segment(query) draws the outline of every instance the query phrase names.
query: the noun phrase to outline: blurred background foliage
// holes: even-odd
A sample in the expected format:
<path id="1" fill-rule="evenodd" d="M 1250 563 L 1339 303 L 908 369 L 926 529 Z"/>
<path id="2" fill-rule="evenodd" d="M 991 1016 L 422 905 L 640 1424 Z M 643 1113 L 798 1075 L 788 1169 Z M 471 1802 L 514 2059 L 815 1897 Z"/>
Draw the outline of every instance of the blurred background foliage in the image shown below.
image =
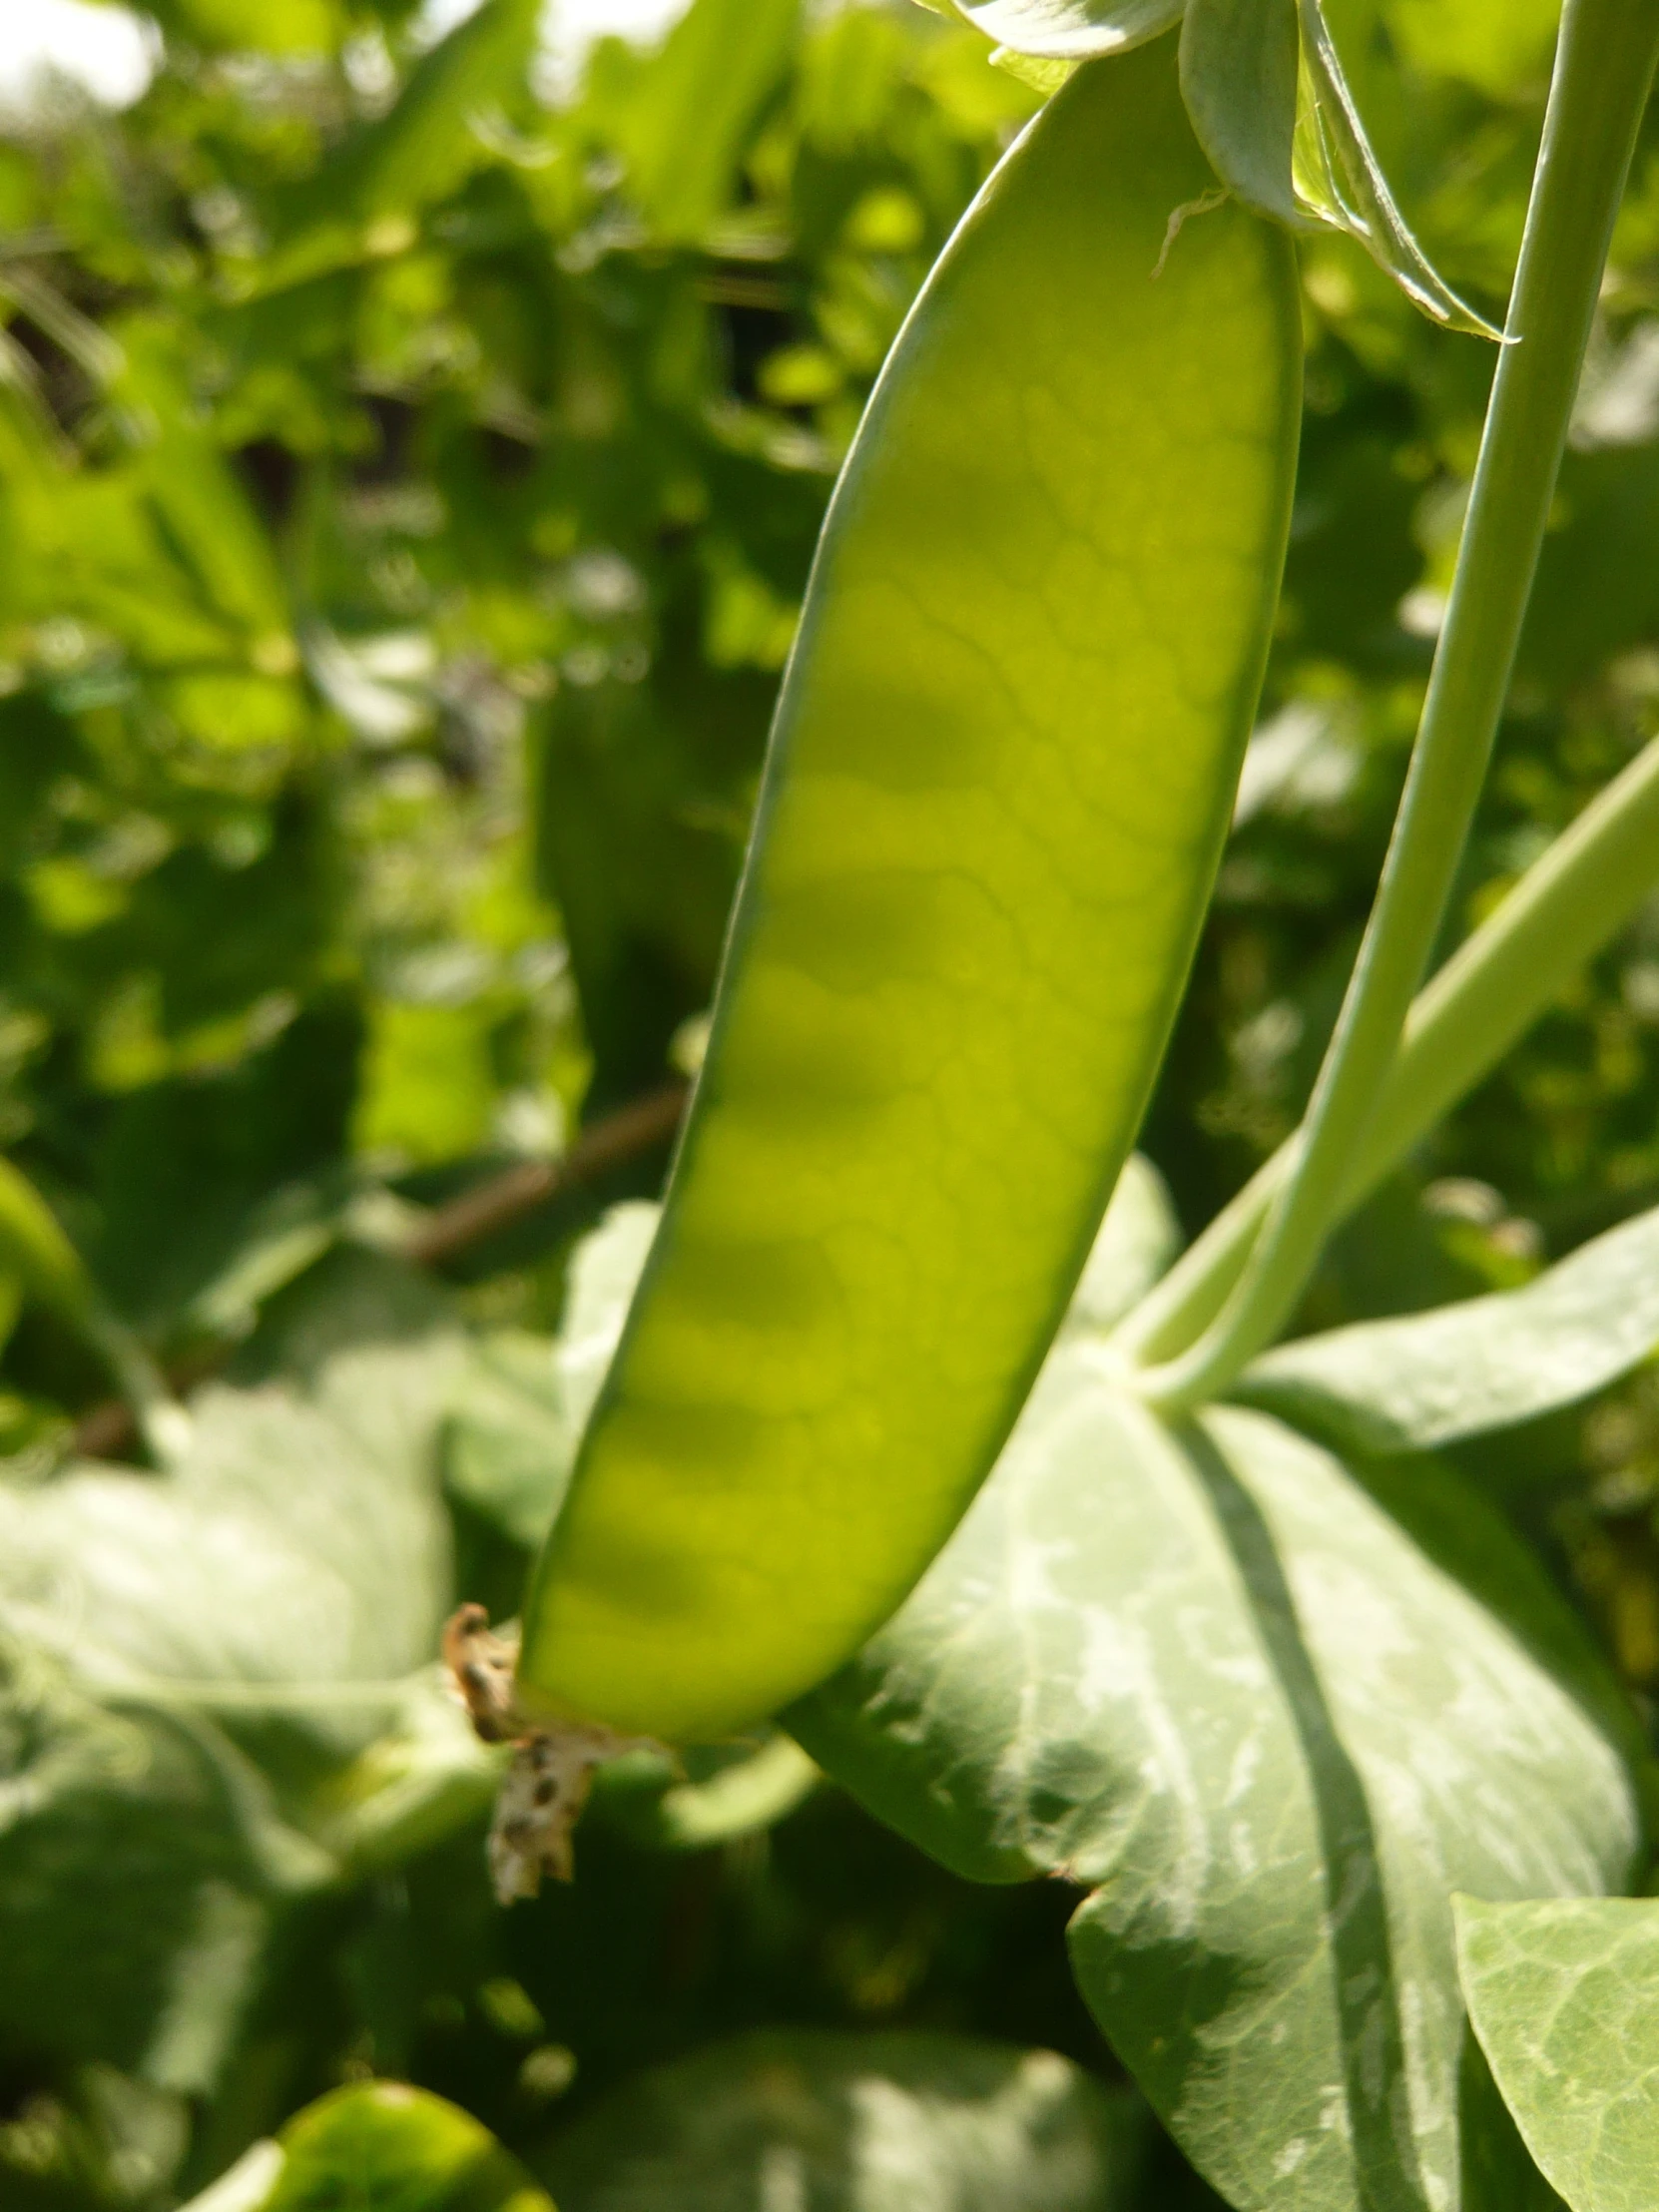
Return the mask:
<path id="1" fill-rule="evenodd" d="M 61 2212 L 174 2204 L 328 2086 L 390 2072 L 456 2098 L 579 2205 L 606 2201 L 606 2153 L 669 2109 L 766 2111 L 846 2062 L 837 2040 L 662 2079 L 631 2118 L 604 2102 L 647 2067 L 763 2027 L 990 2036 L 1116 2073 L 1069 1983 L 1063 1889 L 972 1892 L 765 1748 L 746 1811 L 696 1794 L 742 1751 L 614 1777 L 582 1834 L 577 1887 L 501 1917 L 486 1899 L 479 1841 L 492 1771 L 422 1673 L 457 1594 L 506 1610 L 589 1390 L 582 1336 L 626 1212 L 571 1276 L 572 1245 L 611 1202 L 654 1191 L 717 962 L 775 692 L 835 467 L 906 305 L 957 215 L 1035 101 L 971 33 L 907 5 L 698 0 L 658 51 L 601 40 L 574 79 L 539 62 L 537 0 L 489 0 L 441 37 L 403 0 L 166 0 L 154 83 L 119 116 L 57 93 L 4 125 L 0 181 L 0 1142 L 69 1229 L 111 1309 L 197 1396 L 197 1441 L 167 1472 L 86 1464 L 138 1457 L 103 1365 L 60 1315 L 22 1303 L 0 1376 L 0 2202 Z M 1492 353 L 1427 325 L 1346 240 L 1303 251 L 1311 373 L 1293 552 L 1268 691 L 1197 978 L 1144 1139 L 1193 1230 L 1296 1122 L 1374 886 L 1435 636 Z M 1659 136 L 1639 156 L 1510 711 L 1447 938 L 1462 934 L 1659 724 Z M 1322 1325 L 1513 1283 L 1659 1192 L 1659 903 L 1335 1245 L 1303 1318 Z M 1554 32 L 1551 0 L 1343 0 L 1332 10 L 1379 149 L 1436 265 L 1495 312 L 1516 251 Z M 1659 1686 L 1659 1382 L 1652 1376 L 1467 1458 L 1553 1561 L 1638 1695 Z M 1150 2202 L 1202 2201 L 1169 2146 L 1148 2137 L 1130 2159 Z M 881 2061 L 895 2082 L 931 2065 L 925 2040 Z"/>

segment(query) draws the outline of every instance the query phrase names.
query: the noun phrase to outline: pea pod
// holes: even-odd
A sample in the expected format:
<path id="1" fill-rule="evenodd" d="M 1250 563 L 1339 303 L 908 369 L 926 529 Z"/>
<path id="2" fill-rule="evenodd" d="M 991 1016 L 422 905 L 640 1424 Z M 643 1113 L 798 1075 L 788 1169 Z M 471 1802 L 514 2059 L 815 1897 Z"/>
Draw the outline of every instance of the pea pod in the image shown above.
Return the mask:
<path id="1" fill-rule="evenodd" d="M 683 1741 L 739 1729 L 813 1684 L 884 1620 L 931 1559 L 995 1459 L 1060 1318 L 1139 1122 L 1191 960 L 1259 688 L 1285 545 L 1299 415 L 1300 321 L 1289 241 L 1236 204 L 1193 217 L 1169 244 L 1172 215 L 1214 186 L 1180 104 L 1172 39 L 1079 71 L 1004 159 L 935 267 L 884 368 L 832 502 L 782 698 L 704 1068 L 649 1264 L 526 1605 L 518 1694 L 526 1705 Z"/>

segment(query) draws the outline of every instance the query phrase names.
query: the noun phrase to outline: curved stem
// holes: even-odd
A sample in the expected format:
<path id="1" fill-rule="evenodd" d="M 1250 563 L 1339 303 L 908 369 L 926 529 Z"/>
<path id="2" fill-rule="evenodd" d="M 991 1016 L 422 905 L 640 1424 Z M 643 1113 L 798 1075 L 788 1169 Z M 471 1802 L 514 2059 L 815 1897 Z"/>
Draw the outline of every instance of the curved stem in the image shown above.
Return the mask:
<path id="1" fill-rule="evenodd" d="M 102 1357 L 132 1413 L 137 1429 L 159 1466 L 166 1467 L 179 1460 L 191 1440 L 192 1424 L 189 1412 L 172 1393 L 166 1378 L 136 1335 L 100 1305 L 91 1302 L 82 1313 L 80 1325 L 87 1342 Z"/>
<path id="2" fill-rule="evenodd" d="M 1659 881 L 1659 739 L 1655 739 L 1609 784 L 1527 872 L 1415 999 L 1374 1119 L 1342 1187 L 1338 1220 L 1358 1205 L 1449 1108 L 1488 1073 L 1593 956 L 1628 922 Z M 1263 1221 L 1293 1167 L 1301 1132 L 1280 1147 L 1123 1323 L 1114 1340 L 1128 1357 L 1145 1365 L 1170 1359 L 1192 1343 L 1221 1310 L 1242 1274 Z"/>
<path id="3" fill-rule="evenodd" d="M 1612 230 L 1659 48 L 1659 8 L 1650 0 L 1566 0 L 1532 199 L 1452 589 L 1407 781 L 1374 911 L 1291 1169 L 1233 1295 L 1203 1338 L 1169 1365 L 1143 1373 L 1137 1385 L 1151 1402 L 1175 1412 L 1215 1394 L 1278 1333 L 1303 1292 L 1337 1212 L 1355 1153 L 1366 1140 L 1412 998 L 1436 935 L 1489 760 L 1540 549 Z"/>

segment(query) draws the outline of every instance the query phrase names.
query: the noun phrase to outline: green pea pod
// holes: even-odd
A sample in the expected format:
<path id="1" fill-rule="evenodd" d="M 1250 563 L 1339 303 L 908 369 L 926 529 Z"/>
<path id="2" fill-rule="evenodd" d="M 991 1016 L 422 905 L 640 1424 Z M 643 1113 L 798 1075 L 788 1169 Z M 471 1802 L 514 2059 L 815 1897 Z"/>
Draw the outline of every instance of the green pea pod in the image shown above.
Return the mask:
<path id="1" fill-rule="evenodd" d="M 649 1266 L 527 1601 L 518 1688 L 526 1705 L 672 1739 L 712 1737 L 752 1723 L 822 1677 L 887 1616 L 929 1562 L 992 1464 L 1055 1331 L 1143 1111 L 1189 967 L 1257 699 L 1286 540 L 1299 417 L 1300 318 L 1289 240 L 1236 204 L 1171 223 L 1215 185 L 1186 120 L 1170 39 L 1080 70 L 1004 159 L 937 264 L 883 371 L 831 506 L 783 696 L 704 1067 Z"/>

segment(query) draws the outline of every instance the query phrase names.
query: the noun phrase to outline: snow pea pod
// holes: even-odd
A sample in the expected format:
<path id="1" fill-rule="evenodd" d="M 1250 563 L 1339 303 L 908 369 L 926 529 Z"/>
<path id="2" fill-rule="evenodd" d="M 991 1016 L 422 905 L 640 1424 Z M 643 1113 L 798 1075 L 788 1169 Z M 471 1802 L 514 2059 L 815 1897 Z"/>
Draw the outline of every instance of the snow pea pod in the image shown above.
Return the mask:
<path id="1" fill-rule="evenodd" d="M 704 1066 L 646 1273 L 527 1600 L 517 1688 L 524 1706 L 678 1741 L 751 1724 L 824 1676 L 890 1613 L 953 1527 L 999 1450 L 1052 1337 L 1135 1134 L 1189 967 L 1257 699 L 1286 541 L 1300 405 L 1300 318 L 1289 240 L 1237 204 L 1170 222 L 1214 186 L 1181 107 L 1172 39 L 1079 71 L 1003 160 L 936 265 L 886 364 L 834 494 L 783 692 Z"/>

